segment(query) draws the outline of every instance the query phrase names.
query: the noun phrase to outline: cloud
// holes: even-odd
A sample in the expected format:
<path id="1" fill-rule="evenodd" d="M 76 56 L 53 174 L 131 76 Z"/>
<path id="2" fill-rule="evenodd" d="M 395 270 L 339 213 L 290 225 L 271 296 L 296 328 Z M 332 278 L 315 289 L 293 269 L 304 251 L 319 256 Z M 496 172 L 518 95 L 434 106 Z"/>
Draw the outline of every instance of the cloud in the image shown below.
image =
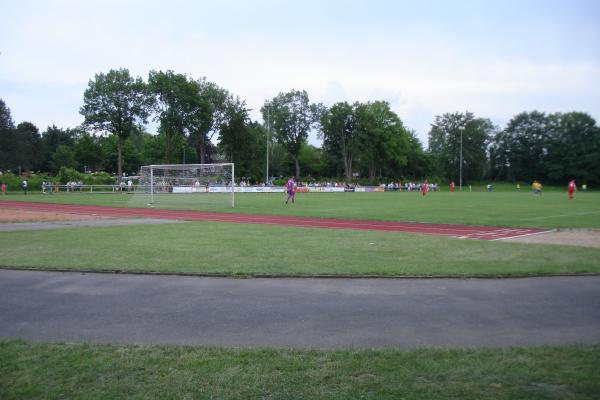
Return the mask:
<path id="1" fill-rule="evenodd" d="M 429 125 L 437 114 L 468 110 L 504 125 L 513 115 L 526 110 L 557 111 L 582 110 L 600 118 L 600 64 L 597 59 L 578 59 L 534 58 L 509 53 L 507 44 L 496 54 L 475 37 L 468 42 L 457 41 L 457 34 L 444 36 L 438 31 L 404 31 L 396 32 L 358 27 L 353 31 L 346 27 L 323 32 L 292 35 L 247 25 L 237 30 L 223 24 L 220 31 L 202 28 L 211 14 L 197 14 L 196 26 L 190 26 L 196 15 L 175 21 L 176 14 L 151 4 L 144 8 L 144 2 L 50 2 L 0 29 L 0 33 L 11 39 L 0 55 L 0 78 L 4 99 L 12 110 L 15 120 L 30 120 L 41 128 L 53 123 L 62 126 L 71 126 L 81 119 L 78 112 L 87 83 L 97 73 L 123 67 L 145 78 L 150 70 L 171 70 L 196 78 L 204 76 L 246 100 L 254 119 L 260 119 L 258 111 L 265 100 L 292 88 L 306 90 L 313 101 L 326 103 L 383 100 L 388 101 L 408 127 L 417 131 L 421 140 L 425 142 Z M 197 12 L 177 3 L 175 8 L 183 12 Z"/>

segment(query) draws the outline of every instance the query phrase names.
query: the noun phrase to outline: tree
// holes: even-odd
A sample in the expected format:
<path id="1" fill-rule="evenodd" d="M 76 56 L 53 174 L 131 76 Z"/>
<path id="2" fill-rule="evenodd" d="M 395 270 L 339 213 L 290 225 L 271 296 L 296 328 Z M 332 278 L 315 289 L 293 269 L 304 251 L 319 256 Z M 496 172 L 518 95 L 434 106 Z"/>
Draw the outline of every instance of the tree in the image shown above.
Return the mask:
<path id="1" fill-rule="evenodd" d="M 557 121 L 557 136 L 551 142 L 548 151 L 547 163 L 549 171 L 548 177 L 551 182 L 562 184 L 572 179 L 576 179 L 582 183 L 586 182 L 594 184 L 600 183 L 600 129 L 593 118 L 586 113 L 578 112 L 553 114 Z"/>
<path id="2" fill-rule="evenodd" d="M 593 183 L 600 182 L 600 167 L 597 161 L 600 157 L 600 130 L 596 125 L 596 121 L 586 113 L 578 112 L 547 114 L 536 111 L 520 113 L 511 119 L 506 128 L 495 136 L 490 152 L 490 162 L 493 176 L 500 179 L 530 181 L 537 179 L 550 183 L 563 184 L 571 179 Z"/>
<path id="3" fill-rule="evenodd" d="M 245 110 L 245 103 L 214 83 L 206 80 L 206 78 L 202 78 L 197 81 L 200 95 L 205 102 L 211 107 L 206 111 L 210 113 L 210 118 L 206 118 L 199 120 L 189 138 L 191 143 L 196 147 L 201 159 L 201 163 L 209 162 L 211 144 L 216 135 L 220 136 L 223 129 L 237 123 L 232 119 L 239 119 L 239 117 Z M 228 129 L 229 133 L 232 130 Z"/>
<path id="4" fill-rule="evenodd" d="M 74 157 L 77 163 L 77 167 L 81 169 L 93 171 L 97 170 L 101 163 L 102 162 L 101 147 L 97 137 L 91 135 L 84 131 L 75 142 L 74 149 Z"/>
<path id="5" fill-rule="evenodd" d="M 165 151 L 165 140 L 164 135 L 152 135 L 148 133 L 144 133 L 142 143 L 141 157 L 142 165 L 162 164 L 164 159 Z"/>
<path id="6" fill-rule="evenodd" d="M 407 131 L 409 151 L 408 151 L 407 164 L 401 172 L 399 177 L 404 179 L 408 177 L 417 178 L 423 177 L 431 175 L 431 160 L 428 154 L 424 152 L 422 144 L 416 135 L 416 133 L 412 131 Z"/>
<path id="7" fill-rule="evenodd" d="M 7 129 L 14 129 L 15 127 L 12 118 L 10 110 L 2 99 L 0 99 L 0 130 Z"/>
<path id="8" fill-rule="evenodd" d="M 16 153 L 15 155 L 21 168 L 25 170 L 38 170 L 44 165 L 44 155 L 41 144 L 41 137 L 38 128 L 33 123 L 27 122 L 22 122 L 17 127 L 15 131 L 15 137 Z"/>
<path id="9" fill-rule="evenodd" d="M 309 144 L 304 144 L 301 149 L 299 156 L 300 163 L 304 171 L 304 175 L 310 177 L 319 177 L 323 176 L 323 172 L 325 168 L 324 154 L 322 149 Z"/>
<path id="10" fill-rule="evenodd" d="M 490 151 L 490 161 L 493 176 L 503 179 L 533 181 L 534 179 L 545 180 L 547 176 L 546 171 L 546 159 L 551 138 L 555 134 L 551 132 L 556 129 L 556 121 L 545 114 L 537 111 L 520 113 L 511 119 L 504 130 L 496 135 Z"/>
<path id="11" fill-rule="evenodd" d="M 78 165 L 76 160 L 75 155 L 73 148 L 65 145 L 60 145 L 54 152 L 50 161 L 50 167 L 52 171 L 57 172 L 62 168 L 67 168 L 76 169 Z"/>
<path id="12" fill-rule="evenodd" d="M 462 113 L 448 113 L 436 117 L 429 134 L 429 151 L 433 159 L 434 167 L 434 173 L 439 176 L 444 176 L 450 180 L 473 179 L 483 179 L 486 171 L 487 153 L 488 144 L 495 130 L 494 126 L 489 119 L 477 118 L 470 112 Z M 462 177 L 460 175 L 461 165 L 461 140 L 462 142 Z"/>
<path id="13" fill-rule="evenodd" d="M 295 174 L 298 179 L 300 175 L 300 169 L 299 156 L 302 146 L 307 140 L 308 134 L 315 119 L 315 114 L 314 109 L 311 109 L 307 92 L 303 91 L 291 90 L 290 92 L 279 94 L 261 108 L 263 120 L 267 119 L 267 112 L 269 112 L 270 125 L 273 129 L 276 140 L 282 145 L 292 158 L 295 164 Z"/>
<path id="14" fill-rule="evenodd" d="M 183 74 L 176 74 L 170 70 L 166 72 L 157 71 L 150 71 L 148 83 L 151 91 L 155 97 L 155 109 L 157 113 L 156 120 L 160 122 L 160 130 L 165 136 L 165 158 L 168 163 L 176 161 L 175 147 L 180 137 L 192 137 L 202 136 L 200 132 L 206 131 L 211 122 L 211 106 L 200 94 L 200 85 Z M 200 155 L 202 162 L 206 143 L 200 140 L 201 144 L 199 148 Z"/>
<path id="15" fill-rule="evenodd" d="M 118 157 L 115 157 L 119 139 L 115 134 L 110 136 L 100 138 L 99 143 L 101 147 L 102 159 L 102 169 L 108 172 L 114 173 L 118 171 Z M 135 173 L 139 171 L 141 164 L 141 157 L 130 138 L 128 138 L 122 142 L 122 153 L 123 157 L 122 174 L 117 176 L 122 177 L 124 172 L 127 174 Z"/>
<path id="16" fill-rule="evenodd" d="M 44 154 L 44 162 L 43 169 L 49 171 L 58 172 L 60 165 L 55 169 L 54 163 L 52 161 L 54 153 L 56 152 L 59 146 L 63 145 L 70 148 L 75 144 L 77 137 L 77 131 L 69 129 L 62 129 L 53 125 L 47 128 L 45 132 L 42 133 L 42 146 Z"/>
<path id="17" fill-rule="evenodd" d="M 356 125 L 355 111 L 359 103 L 355 103 L 353 107 L 346 102 L 341 102 L 335 104 L 330 108 L 321 113 L 320 118 L 321 133 L 322 135 L 324 148 L 330 153 L 337 153 L 343 163 L 344 173 L 347 180 L 352 180 L 352 170 L 354 159 L 359 152 L 360 145 L 359 140 L 359 132 Z"/>
<path id="18" fill-rule="evenodd" d="M 398 171 L 408 163 L 409 136 L 400 119 L 390 108 L 389 103 L 382 101 L 376 101 L 356 105 L 355 109 L 356 127 L 358 134 L 357 140 L 360 147 L 359 159 L 362 170 L 367 172 L 369 178 L 372 182 L 378 174 L 382 176 L 398 177 Z"/>
<path id="19" fill-rule="evenodd" d="M 14 144 L 14 131 L 15 127 L 12 118 L 10 110 L 6 105 L 2 99 L 0 99 L 0 169 L 9 169 L 15 167 L 13 158 L 15 153 L 13 148 Z"/>
<path id="20" fill-rule="evenodd" d="M 99 132 L 107 132 L 117 136 L 117 169 L 119 176 L 122 176 L 123 168 L 123 146 L 125 141 L 137 124 L 146 122 L 150 109 L 152 99 L 147 94 L 147 88 L 140 77 L 132 78 L 127 68 L 117 70 L 111 70 L 106 74 L 96 74 L 94 80 L 90 80 L 84 94 L 84 104 L 79 111 L 85 117 L 85 125 Z"/>

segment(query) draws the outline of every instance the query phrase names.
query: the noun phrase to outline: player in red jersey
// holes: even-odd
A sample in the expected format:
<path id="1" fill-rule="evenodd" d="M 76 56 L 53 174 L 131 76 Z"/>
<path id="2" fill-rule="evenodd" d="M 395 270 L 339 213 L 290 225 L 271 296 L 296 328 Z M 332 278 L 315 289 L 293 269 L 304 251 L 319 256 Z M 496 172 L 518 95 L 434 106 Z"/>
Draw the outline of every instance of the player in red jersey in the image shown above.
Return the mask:
<path id="1" fill-rule="evenodd" d="M 574 193 L 576 189 L 576 184 L 574 179 L 570 181 L 568 185 L 568 196 L 571 201 L 574 197 Z"/>
<path id="2" fill-rule="evenodd" d="M 425 177 L 423 184 L 422 185 L 421 191 L 423 196 L 425 196 L 427 193 L 427 181 Z"/>
<path id="3" fill-rule="evenodd" d="M 451 192 L 455 192 L 455 185 L 454 181 L 451 181 L 450 186 L 450 190 Z"/>

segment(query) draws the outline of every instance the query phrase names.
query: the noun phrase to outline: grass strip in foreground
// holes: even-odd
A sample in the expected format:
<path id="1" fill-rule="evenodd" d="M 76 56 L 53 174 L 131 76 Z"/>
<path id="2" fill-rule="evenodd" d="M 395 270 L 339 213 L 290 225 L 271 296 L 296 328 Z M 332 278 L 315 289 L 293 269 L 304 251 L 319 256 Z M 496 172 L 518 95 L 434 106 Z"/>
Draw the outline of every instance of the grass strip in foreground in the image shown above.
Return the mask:
<path id="1" fill-rule="evenodd" d="M 337 399 L 433 399 L 593 399 L 600 391 L 600 346 L 581 346 L 456 350 L 419 349 L 406 351 L 392 350 L 303 351 L 299 350 L 247 350 L 178 346 L 156 346 L 36 343 L 18 340 L 2 340 L 0 344 L 0 399 L 56 398 L 87 399 L 103 398 L 160 399 L 206 398 L 231 399 L 279 399 L 302 398 Z"/>
<path id="2" fill-rule="evenodd" d="M 566 246 L 497 242 L 386 232 L 301 228 L 209 222 L 190 222 L 179 224 L 60 229 L 20 232 L 0 232 L 0 250 L 2 267 L 72 270 L 247 275 L 331 275 L 424 276 L 517 276 L 589 273 L 600 273 L 600 249 Z"/>

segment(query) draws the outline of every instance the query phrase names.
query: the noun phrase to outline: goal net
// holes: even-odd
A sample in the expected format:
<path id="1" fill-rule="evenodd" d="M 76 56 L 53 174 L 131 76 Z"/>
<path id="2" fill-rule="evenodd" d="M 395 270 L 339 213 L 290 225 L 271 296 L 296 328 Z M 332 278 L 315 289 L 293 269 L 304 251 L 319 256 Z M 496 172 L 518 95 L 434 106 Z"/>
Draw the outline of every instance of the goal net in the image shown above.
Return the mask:
<path id="1" fill-rule="evenodd" d="M 165 205 L 170 204 L 185 204 L 189 203 L 196 204 L 201 203 L 227 205 L 234 207 L 234 190 L 235 180 L 233 163 L 222 163 L 218 164 L 178 164 L 141 166 L 139 183 L 136 187 L 135 192 L 147 196 L 147 204 L 152 206 L 159 204 Z"/>

